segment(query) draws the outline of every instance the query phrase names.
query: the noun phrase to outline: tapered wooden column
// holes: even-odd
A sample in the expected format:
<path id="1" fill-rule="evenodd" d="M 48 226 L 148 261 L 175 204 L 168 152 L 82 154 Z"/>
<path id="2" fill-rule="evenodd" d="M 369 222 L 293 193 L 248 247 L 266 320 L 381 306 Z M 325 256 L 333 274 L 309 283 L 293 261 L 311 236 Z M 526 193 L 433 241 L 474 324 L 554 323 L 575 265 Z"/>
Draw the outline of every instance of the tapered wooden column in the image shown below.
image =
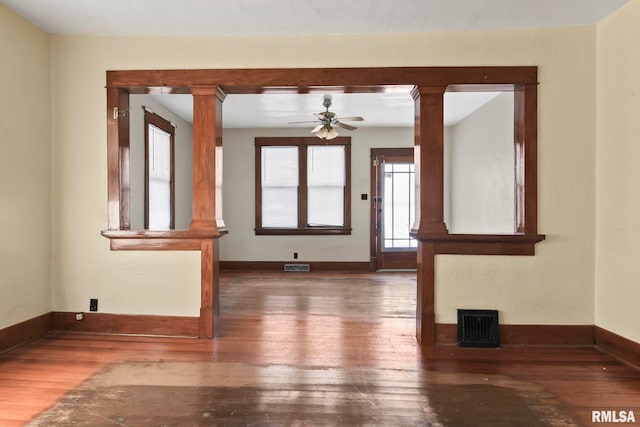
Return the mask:
<path id="1" fill-rule="evenodd" d="M 199 334 L 200 338 L 210 339 L 216 336 L 219 329 L 219 271 L 218 238 L 226 232 L 222 214 L 222 106 L 225 96 L 218 86 L 196 86 L 191 88 L 194 102 L 193 143 L 193 218 L 189 229 L 209 232 L 212 237 L 201 241 L 201 301 Z"/>
<path id="2" fill-rule="evenodd" d="M 222 105 L 225 98 L 224 93 L 216 86 L 197 86 L 192 88 L 194 108 L 193 137 L 193 217 L 190 229 L 205 230 L 218 230 L 224 228 L 224 222 L 222 218 Z"/>
<path id="3" fill-rule="evenodd" d="M 416 336 L 421 345 L 435 345 L 435 314 L 434 310 L 435 266 L 435 243 L 428 241 L 429 236 L 448 233 L 444 220 L 444 126 L 443 119 L 445 86 L 416 86 L 412 92 L 415 103 L 415 134 L 414 157 L 416 176 L 416 219 L 410 234 L 418 240 L 416 330 Z"/>
<path id="4" fill-rule="evenodd" d="M 415 133 L 414 156 L 416 175 L 416 210 L 415 223 L 412 230 L 418 238 L 422 235 L 448 233 L 444 220 L 444 126 L 443 119 L 444 107 L 443 103 L 446 86 L 424 87 L 416 86 L 412 92 L 415 104 Z"/>

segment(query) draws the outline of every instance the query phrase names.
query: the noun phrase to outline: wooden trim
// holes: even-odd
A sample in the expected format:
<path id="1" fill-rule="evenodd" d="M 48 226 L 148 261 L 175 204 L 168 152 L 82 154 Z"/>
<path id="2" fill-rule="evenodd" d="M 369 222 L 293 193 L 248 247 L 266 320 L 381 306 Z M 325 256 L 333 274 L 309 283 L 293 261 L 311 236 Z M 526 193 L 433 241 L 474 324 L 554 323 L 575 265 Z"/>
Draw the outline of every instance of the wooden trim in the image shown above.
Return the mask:
<path id="1" fill-rule="evenodd" d="M 635 367 L 640 368 L 640 343 L 631 340 L 595 325 L 595 343 L 598 348 L 607 353 Z"/>
<path id="2" fill-rule="evenodd" d="M 208 230 L 194 230 L 191 229 L 187 230 L 105 230 L 101 232 L 102 235 L 110 239 L 178 239 L 207 239 L 216 238 L 228 233 L 226 230 L 218 230 L 214 231 Z"/>
<path id="3" fill-rule="evenodd" d="M 504 325 L 500 324 L 500 345 L 527 345 L 534 346 L 538 345 L 555 346 L 570 346 L 593 345 L 595 341 L 594 332 L 594 327 L 590 325 Z M 436 324 L 436 345 L 457 345 L 457 324 Z"/>
<path id="4" fill-rule="evenodd" d="M 127 111 L 129 100 L 128 92 L 121 88 L 107 88 L 107 157 L 108 179 L 108 230 L 130 229 L 129 216 L 129 137 L 128 133 L 129 125 L 129 115 L 117 112 Z"/>
<path id="5" fill-rule="evenodd" d="M 52 328 L 53 320 L 52 313 L 50 312 L 19 323 L 18 323 L 0 330 L 0 353 L 40 338 L 48 333 Z"/>
<path id="6" fill-rule="evenodd" d="M 350 235 L 352 230 L 351 228 L 335 227 L 310 227 L 308 228 L 298 228 L 294 229 L 288 228 L 255 228 L 254 230 L 256 235 Z"/>
<path id="7" fill-rule="evenodd" d="M 515 170 L 515 233 L 537 234 L 537 85 L 533 84 L 516 86 L 514 94 L 514 118 Z"/>
<path id="8" fill-rule="evenodd" d="M 108 230 L 102 231 L 102 235 L 110 239 L 111 250 L 200 250 L 202 240 L 216 239 L 228 233 L 228 230 L 204 230 Z"/>
<path id="9" fill-rule="evenodd" d="M 426 242 L 433 242 L 435 245 L 435 254 L 483 255 L 524 255 L 531 256 L 535 254 L 535 244 L 545 239 L 545 235 L 520 235 L 516 234 L 512 235 L 450 234 L 433 234 L 422 236 L 422 240 Z"/>
<path id="10" fill-rule="evenodd" d="M 482 66 L 480 67 L 420 67 L 346 68 L 290 68 L 268 69 L 228 69 L 111 71 L 107 71 L 107 86 L 129 87 L 133 89 L 132 93 L 151 93 L 163 91 L 165 93 L 189 93 L 189 86 L 218 84 L 227 94 L 276 92 L 281 93 L 297 93 L 303 88 L 307 93 L 332 91 L 359 93 L 382 92 L 393 86 L 406 85 L 494 85 L 537 84 L 537 66 Z"/>
<path id="11" fill-rule="evenodd" d="M 201 240 L 193 239 L 160 239 L 141 238 L 137 239 L 110 239 L 110 250 L 143 250 L 147 251 L 152 250 L 169 250 L 173 251 L 192 250 L 200 250 L 201 246 Z"/>
<path id="12" fill-rule="evenodd" d="M 188 337 L 198 337 L 198 317 L 139 315 L 116 314 L 84 312 L 84 318 L 81 322 L 75 319 L 76 312 L 53 312 L 53 330 L 57 331 L 110 334 L 125 334 Z"/>
<path id="13" fill-rule="evenodd" d="M 369 273 L 374 271 L 374 265 L 370 262 L 310 262 L 294 260 L 292 261 L 220 261 L 220 269 L 225 272 L 278 272 L 283 273 L 285 264 L 309 264 L 311 272 L 362 273 Z"/>

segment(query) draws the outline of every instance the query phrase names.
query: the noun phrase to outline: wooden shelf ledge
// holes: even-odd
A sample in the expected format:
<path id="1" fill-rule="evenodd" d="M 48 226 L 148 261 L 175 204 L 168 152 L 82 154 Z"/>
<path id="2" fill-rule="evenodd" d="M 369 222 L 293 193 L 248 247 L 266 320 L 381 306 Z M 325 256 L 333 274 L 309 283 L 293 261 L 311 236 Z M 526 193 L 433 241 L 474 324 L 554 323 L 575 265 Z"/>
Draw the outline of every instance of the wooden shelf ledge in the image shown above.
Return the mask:
<path id="1" fill-rule="evenodd" d="M 164 231 L 150 230 L 104 230 L 100 233 L 110 240 L 110 246 L 111 250 L 200 250 L 203 241 L 218 239 L 229 232 L 225 229 L 219 229 L 215 230 L 168 230 Z"/>
<path id="2" fill-rule="evenodd" d="M 412 233 L 412 236 L 423 243 L 430 243 L 434 244 L 435 254 L 483 255 L 526 255 L 530 256 L 535 255 L 535 245 L 545 239 L 546 235 L 536 234 L 452 234 L 442 233 L 426 234 Z"/>

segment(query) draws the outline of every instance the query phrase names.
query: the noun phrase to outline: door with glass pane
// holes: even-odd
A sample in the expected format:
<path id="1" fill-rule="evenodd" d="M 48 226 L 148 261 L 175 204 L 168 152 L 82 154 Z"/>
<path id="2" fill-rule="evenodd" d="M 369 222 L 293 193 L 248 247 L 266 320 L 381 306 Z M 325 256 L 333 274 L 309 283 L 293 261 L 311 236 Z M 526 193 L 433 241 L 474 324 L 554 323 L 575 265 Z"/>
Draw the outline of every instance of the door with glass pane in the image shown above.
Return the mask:
<path id="1" fill-rule="evenodd" d="M 415 173 L 413 153 L 413 148 L 394 148 L 392 149 L 372 149 L 372 220 L 372 256 L 376 261 L 377 269 L 416 269 L 416 256 L 417 242 L 408 235 L 415 219 Z"/>

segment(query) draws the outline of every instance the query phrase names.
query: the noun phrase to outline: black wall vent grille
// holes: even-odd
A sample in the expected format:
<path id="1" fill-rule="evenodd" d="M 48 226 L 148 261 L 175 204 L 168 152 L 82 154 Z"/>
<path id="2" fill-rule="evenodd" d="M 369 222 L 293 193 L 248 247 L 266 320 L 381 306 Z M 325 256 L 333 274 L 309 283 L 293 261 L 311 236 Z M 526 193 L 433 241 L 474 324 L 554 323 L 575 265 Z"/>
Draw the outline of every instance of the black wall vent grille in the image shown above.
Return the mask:
<path id="1" fill-rule="evenodd" d="M 458 344 L 462 347 L 475 347 L 492 348 L 499 347 L 499 335 L 498 310 L 481 310 L 457 309 L 458 319 Z"/>

